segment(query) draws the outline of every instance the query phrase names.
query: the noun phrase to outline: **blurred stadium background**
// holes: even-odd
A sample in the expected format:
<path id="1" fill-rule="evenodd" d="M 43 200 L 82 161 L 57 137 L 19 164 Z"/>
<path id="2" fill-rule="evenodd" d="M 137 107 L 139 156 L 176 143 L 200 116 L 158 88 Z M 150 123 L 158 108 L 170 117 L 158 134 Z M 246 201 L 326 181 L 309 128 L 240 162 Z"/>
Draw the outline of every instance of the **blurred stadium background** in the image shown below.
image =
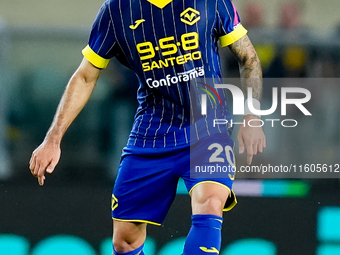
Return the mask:
<path id="1" fill-rule="evenodd" d="M 121 150 L 124 145 L 131 126 L 136 105 L 136 77 L 113 60 L 103 73 L 93 95 L 88 104 L 66 134 L 62 144 L 62 158 L 54 174 L 48 177 L 44 188 L 39 186 L 28 170 L 28 163 L 31 153 L 42 140 L 51 122 L 60 97 L 68 80 L 82 59 L 81 51 L 86 44 L 92 22 L 103 1 L 0 0 L 0 255 L 41 255 L 45 254 L 100 255 L 111 255 L 111 230 L 110 207 L 111 191 Z M 305 164 L 318 163 L 332 165 L 340 163 L 340 122 L 339 87 L 340 65 L 340 0 L 301 0 L 297 1 L 233 0 L 261 59 L 265 78 L 311 78 L 319 85 L 310 88 L 313 100 L 309 104 L 313 117 L 294 116 L 300 121 L 296 129 L 265 128 L 268 144 L 266 151 L 255 159 L 255 164 Z M 294 179 L 276 175 L 263 179 L 259 176 L 240 175 L 235 184 L 239 205 L 225 216 L 221 255 L 296 255 L 331 255 L 340 254 L 340 192 L 339 176 L 311 178 L 307 172 Z M 190 201 L 181 182 L 178 188 L 178 196 L 162 227 L 149 227 L 146 255 L 165 255 L 180 254 L 184 239 L 190 227 Z M 222 54 L 226 77 L 238 77 L 238 66 L 226 49 Z M 244 157 L 237 156 L 239 166 L 245 164 Z M 270 95 L 270 86 L 264 88 L 264 94 Z"/>

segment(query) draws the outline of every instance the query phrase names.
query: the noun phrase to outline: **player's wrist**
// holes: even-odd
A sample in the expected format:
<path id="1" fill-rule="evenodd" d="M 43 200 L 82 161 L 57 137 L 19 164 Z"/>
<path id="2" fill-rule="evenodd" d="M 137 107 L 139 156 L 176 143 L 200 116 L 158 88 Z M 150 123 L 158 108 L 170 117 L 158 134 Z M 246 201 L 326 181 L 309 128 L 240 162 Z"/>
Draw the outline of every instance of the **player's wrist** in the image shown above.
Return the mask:
<path id="1" fill-rule="evenodd" d="M 61 144 L 62 136 L 62 135 L 51 132 L 48 132 L 45 137 L 44 142 L 47 143 L 59 146 Z"/>
<path id="2" fill-rule="evenodd" d="M 253 116 L 258 118 L 261 119 L 261 115 L 256 112 L 261 110 L 261 104 L 259 100 L 255 98 L 248 98 L 245 100 L 244 111 L 244 117 L 249 116 Z"/>
<path id="3" fill-rule="evenodd" d="M 247 120 L 256 119 L 261 120 L 261 116 L 259 116 L 251 114 L 246 114 L 248 115 L 244 115 L 243 119 Z"/>

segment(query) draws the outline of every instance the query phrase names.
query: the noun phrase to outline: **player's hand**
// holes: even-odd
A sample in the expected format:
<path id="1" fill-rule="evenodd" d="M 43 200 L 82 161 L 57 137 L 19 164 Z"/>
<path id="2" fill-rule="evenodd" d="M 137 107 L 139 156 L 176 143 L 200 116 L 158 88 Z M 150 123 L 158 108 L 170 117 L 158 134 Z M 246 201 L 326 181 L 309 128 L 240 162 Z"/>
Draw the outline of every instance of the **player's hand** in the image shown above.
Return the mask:
<path id="1" fill-rule="evenodd" d="M 38 181 L 41 186 L 44 184 L 45 176 L 45 172 L 49 173 L 49 174 L 53 172 L 55 167 L 59 161 L 61 153 L 60 146 L 60 144 L 53 143 L 48 141 L 44 141 L 32 154 L 29 164 L 29 168 L 34 176 L 38 178 Z"/>
<path id="2" fill-rule="evenodd" d="M 246 115 L 244 118 L 245 122 L 245 126 L 241 125 L 239 131 L 237 138 L 238 138 L 239 146 L 239 154 L 243 154 L 246 149 L 247 157 L 247 163 L 250 165 L 252 161 L 253 156 L 258 154 L 256 153 L 262 153 L 264 148 L 266 147 L 266 139 L 262 129 L 262 127 L 251 127 L 248 125 L 248 121 L 253 119 L 257 119 L 260 120 L 260 118 L 252 115 Z M 252 126 L 256 126 L 260 125 L 260 122 L 257 123 L 257 121 L 253 121 Z"/>

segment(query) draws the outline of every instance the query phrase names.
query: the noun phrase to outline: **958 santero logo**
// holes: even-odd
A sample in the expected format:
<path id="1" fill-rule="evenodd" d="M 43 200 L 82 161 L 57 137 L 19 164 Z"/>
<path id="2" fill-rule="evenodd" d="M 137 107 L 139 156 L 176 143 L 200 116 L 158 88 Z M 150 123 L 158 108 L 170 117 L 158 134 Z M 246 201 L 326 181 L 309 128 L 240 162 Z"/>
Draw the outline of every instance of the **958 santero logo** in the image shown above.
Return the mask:
<path id="1" fill-rule="evenodd" d="M 202 58 L 202 53 L 198 50 L 199 46 L 199 36 L 197 32 L 191 32 L 182 34 L 179 41 L 176 41 L 174 36 L 167 37 L 159 39 L 156 45 L 149 41 L 139 43 L 135 46 L 140 56 L 140 60 L 142 61 L 142 67 L 144 72 L 151 71 L 154 69 L 161 69 L 165 67 L 173 66 L 178 65 L 182 65 L 190 61 L 198 60 Z M 154 60 L 153 59 L 158 51 L 163 58 L 164 59 Z M 183 54 L 177 54 L 180 48 L 180 52 L 188 52 Z"/>

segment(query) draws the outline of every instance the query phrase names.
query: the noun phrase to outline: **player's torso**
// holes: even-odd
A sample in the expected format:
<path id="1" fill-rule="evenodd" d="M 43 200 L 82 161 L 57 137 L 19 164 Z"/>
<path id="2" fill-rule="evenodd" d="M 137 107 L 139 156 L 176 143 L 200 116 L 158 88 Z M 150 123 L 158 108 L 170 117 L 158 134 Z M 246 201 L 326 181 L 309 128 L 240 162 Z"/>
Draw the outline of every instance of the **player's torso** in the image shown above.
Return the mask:
<path id="1" fill-rule="evenodd" d="M 217 0 L 136 0 L 110 0 L 110 6 L 114 33 L 121 52 L 116 57 L 123 63 L 136 72 L 140 82 L 138 93 L 138 99 L 140 104 L 130 138 L 135 141 L 143 140 L 143 148 L 147 142 L 148 137 L 154 140 L 149 142 L 155 147 L 155 139 L 158 140 L 160 136 L 179 131 L 190 124 L 193 110 L 199 111 L 199 98 L 192 93 L 201 85 L 197 83 L 197 78 L 201 78 L 201 81 L 208 83 L 208 79 L 222 76 L 217 47 L 216 28 L 216 10 Z M 177 144 L 178 135 L 174 134 L 170 139 L 172 144 Z M 182 140 L 189 141 L 188 135 L 183 130 Z M 160 147 L 170 144 L 161 138 Z"/>

